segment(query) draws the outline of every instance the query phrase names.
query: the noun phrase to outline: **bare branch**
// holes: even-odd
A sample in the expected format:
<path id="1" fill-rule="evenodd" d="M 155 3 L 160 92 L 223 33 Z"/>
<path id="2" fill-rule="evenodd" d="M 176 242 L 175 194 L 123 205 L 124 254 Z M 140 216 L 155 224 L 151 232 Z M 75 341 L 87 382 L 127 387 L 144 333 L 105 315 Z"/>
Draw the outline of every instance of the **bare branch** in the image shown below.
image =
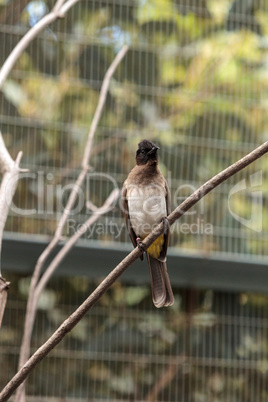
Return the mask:
<path id="1" fill-rule="evenodd" d="M 22 156 L 22 152 L 19 152 L 16 161 L 13 161 L 5 145 L 1 132 L 0 133 L 0 169 L 3 175 L 1 182 L 0 189 L 0 209 L 1 213 L 0 218 L 0 256 L 1 258 L 1 253 L 3 233 L 5 225 L 8 215 L 10 206 L 16 189 L 20 171 L 19 164 Z M 1 274 L 1 268 L 0 270 L 0 276 Z"/>
<path id="2" fill-rule="evenodd" d="M 65 2 L 65 0 L 57 0 L 55 5 L 54 6 L 52 11 L 55 13 L 57 13 L 61 8 Z"/>
<path id="3" fill-rule="evenodd" d="M 0 209 L 1 213 L 0 218 L 0 328 L 5 308 L 7 297 L 7 292 L 10 283 L 5 280 L 1 275 L 1 256 L 3 233 L 6 222 L 8 216 L 9 210 L 17 185 L 20 170 L 19 166 L 22 156 L 22 152 L 19 152 L 15 162 L 11 157 L 5 145 L 1 132 L 0 133 L 0 169 L 2 174 L 2 178 L 0 188 Z"/>
<path id="4" fill-rule="evenodd" d="M 61 8 L 61 13 L 64 15 L 66 15 L 67 11 L 76 4 L 79 0 L 68 0 L 68 2 L 67 0 L 65 4 L 63 4 L 63 6 Z"/>
<path id="5" fill-rule="evenodd" d="M 27 312 L 25 323 L 24 333 L 22 342 L 20 359 L 22 363 L 20 368 L 30 355 L 30 341 L 38 302 L 40 295 L 50 278 L 63 260 L 68 254 L 78 240 L 88 229 L 92 225 L 104 214 L 113 209 L 120 193 L 119 188 L 115 188 L 100 209 L 93 214 L 67 242 L 50 263 L 40 281 L 36 285 L 28 299 Z M 22 394 L 25 391 L 21 388 L 18 395 L 16 395 L 16 399 L 23 398 Z"/>
<path id="6" fill-rule="evenodd" d="M 68 10 L 76 4 L 80 0 L 69 0 L 65 2 L 65 0 L 57 0 L 56 4 L 50 13 L 46 15 L 31 28 L 23 37 L 15 47 L 9 56 L 4 63 L 0 71 L 0 89 L 18 59 L 22 53 L 28 46 L 33 39 L 42 31 L 49 25 L 59 18 L 64 18 Z"/>
<path id="7" fill-rule="evenodd" d="M 109 211 L 114 208 L 116 202 L 120 194 L 119 188 L 114 189 L 105 202 L 102 207 L 98 208 L 93 214 L 79 229 L 67 242 L 52 261 L 46 270 L 44 274 L 36 287 L 33 304 L 36 305 L 42 291 L 46 285 L 48 281 L 59 265 L 79 239 L 101 216 Z"/>
<path id="8" fill-rule="evenodd" d="M 187 357 L 183 355 L 179 355 L 174 357 L 167 367 L 164 367 L 164 369 L 160 377 L 156 382 L 150 391 L 147 395 L 145 399 L 145 401 L 149 402 L 153 402 L 157 400 L 160 393 L 163 389 L 167 387 L 169 383 L 173 380 L 176 375 L 177 371 L 181 368 L 182 364 L 187 360 Z"/>
<path id="9" fill-rule="evenodd" d="M 43 30 L 50 24 L 59 18 L 63 18 L 68 10 L 80 0 L 70 0 L 66 2 L 61 0 L 57 0 L 56 4 L 50 13 L 45 16 L 30 29 L 23 37 L 15 47 L 9 56 L 4 63 L 0 71 L 0 88 L 12 69 L 14 65 L 22 53 L 28 46 L 33 39 Z"/>
<path id="10" fill-rule="evenodd" d="M 9 288 L 10 282 L 7 282 L 1 275 L 0 278 L 0 329 L 1 327 L 2 321 L 5 309 L 7 298 L 7 293 Z"/>
<path id="11" fill-rule="evenodd" d="M 107 96 L 110 81 L 117 67 L 125 55 L 128 50 L 128 46 L 124 45 L 118 53 L 114 60 L 107 71 L 105 75 L 101 89 L 99 100 L 92 122 L 89 133 L 87 145 L 85 151 L 84 157 L 81 165 L 85 168 L 88 164 L 88 161 L 90 157 L 92 147 L 93 137 L 100 119 L 101 115 Z"/>
<path id="12" fill-rule="evenodd" d="M 82 169 L 73 187 L 63 213 L 58 224 L 55 234 L 52 240 L 42 253 L 38 259 L 33 275 L 30 287 L 29 298 L 28 300 L 29 310 L 32 310 L 32 304 L 31 295 L 36 286 L 40 276 L 41 271 L 47 259 L 58 243 L 61 239 L 63 230 L 77 197 L 79 191 L 85 179 L 88 170 L 88 166 L 94 137 L 96 130 L 107 96 L 110 81 L 117 67 L 126 54 L 128 47 L 124 46 L 117 55 L 105 75 L 102 86 L 99 100 L 88 135 L 88 139 L 85 148 L 85 150 L 82 161 Z"/>
<path id="13" fill-rule="evenodd" d="M 11 157 L 5 145 L 1 132 L 0 133 L 0 169 L 2 173 L 4 173 L 9 171 L 13 169 L 14 165 L 14 161 Z"/>
<path id="14" fill-rule="evenodd" d="M 71 316 L 66 319 L 63 323 L 53 334 L 32 356 L 27 362 L 11 380 L 6 386 L 0 394 L 0 402 L 6 401 L 16 389 L 27 377 L 33 369 L 74 327 L 82 318 L 95 304 L 101 297 L 120 276 L 142 253 L 137 246 L 133 251 L 126 256 L 100 284 L 95 290 L 77 309 Z M 170 224 L 172 224 L 183 215 L 202 198 L 211 191 L 226 180 L 268 152 L 268 141 L 215 176 L 204 184 L 175 209 L 168 217 Z M 153 230 L 151 234 L 147 236 L 143 242 L 145 248 L 147 248 L 165 231 L 165 224 L 162 222 Z"/>
<path id="15" fill-rule="evenodd" d="M 60 262 L 69 251 L 69 244 L 71 248 L 77 240 L 76 233 L 68 242 L 59 253 L 59 258 L 55 257 L 39 284 L 38 283 L 41 273 L 43 267 L 48 258 L 59 242 L 62 238 L 62 233 L 68 218 L 76 201 L 79 192 L 83 184 L 89 169 L 89 163 L 94 137 L 108 93 L 109 85 L 111 79 L 116 69 L 124 57 L 128 50 L 128 46 L 123 46 L 106 72 L 102 85 L 98 103 L 89 132 L 81 165 L 82 169 L 73 187 L 62 215 L 57 226 L 55 233 L 51 241 L 39 257 L 32 276 L 27 304 L 24 331 L 20 352 L 19 365 L 19 369 L 26 361 L 30 354 L 30 342 L 36 311 L 37 302 L 41 292 Z M 16 396 L 16 402 L 23 401 L 23 397 L 21 396 L 24 391 L 21 386 Z M 94 222 L 105 212 L 94 215 Z M 85 227 L 89 227 L 93 221 L 88 220 L 85 224 Z M 115 192 L 110 195 L 115 197 Z"/>
<path id="16" fill-rule="evenodd" d="M 0 71 L 0 89 L 13 67 L 16 62 L 22 53 L 27 47 L 32 40 L 47 26 L 53 22 L 59 17 L 58 13 L 51 12 L 45 16 L 35 25 L 26 33 L 16 46 L 11 53 L 4 63 Z"/>

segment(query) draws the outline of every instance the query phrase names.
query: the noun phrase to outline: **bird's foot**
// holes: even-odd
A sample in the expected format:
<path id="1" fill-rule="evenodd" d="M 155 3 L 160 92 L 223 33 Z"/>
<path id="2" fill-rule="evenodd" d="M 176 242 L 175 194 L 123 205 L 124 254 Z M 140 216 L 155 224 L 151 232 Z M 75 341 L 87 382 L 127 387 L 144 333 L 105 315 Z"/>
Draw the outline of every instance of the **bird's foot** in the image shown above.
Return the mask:
<path id="1" fill-rule="evenodd" d="M 137 246 L 143 254 L 145 251 L 145 249 L 142 241 L 140 237 L 138 237 L 136 238 Z"/>
<path id="2" fill-rule="evenodd" d="M 165 217 L 161 218 L 161 222 L 163 222 L 164 226 L 164 234 L 165 234 L 169 231 L 170 227 L 170 224 L 168 219 L 166 215 Z"/>

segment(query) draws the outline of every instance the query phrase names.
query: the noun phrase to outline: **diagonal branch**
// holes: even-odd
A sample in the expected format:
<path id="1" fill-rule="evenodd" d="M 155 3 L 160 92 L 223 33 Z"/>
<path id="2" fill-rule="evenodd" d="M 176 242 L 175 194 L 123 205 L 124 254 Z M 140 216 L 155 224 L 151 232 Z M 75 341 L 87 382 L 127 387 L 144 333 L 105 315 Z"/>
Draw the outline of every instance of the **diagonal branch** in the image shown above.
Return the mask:
<path id="1" fill-rule="evenodd" d="M 22 152 L 19 152 L 15 162 L 11 157 L 5 145 L 1 132 L 0 133 L 0 170 L 2 174 L 2 178 L 0 188 L 0 209 L 1 213 L 0 220 L 0 283 L 0 328 L 5 308 L 7 297 L 7 292 L 9 287 L 9 283 L 1 276 L 1 257 L 2 241 L 4 229 L 8 215 L 10 206 L 16 189 L 19 176 L 19 172 L 22 170 L 19 167 L 22 156 Z"/>
<path id="2" fill-rule="evenodd" d="M 100 284 L 95 290 L 77 309 L 72 315 L 68 317 L 52 335 L 31 357 L 10 381 L 0 394 L 0 402 L 7 401 L 11 395 L 26 378 L 37 364 L 69 333 L 82 318 L 95 304 L 101 297 L 120 276 L 142 253 L 137 246 L 133 251 L 126 256 L 110 273 Z M 212 178 L 204 184 L 183 202 L 168 216 L 168 220 L 171 225 L 182 216 L 193 206 L 207 194 L 219 185 L 238 172 L 268 152 L 268 141 Z M 165 231 L 165 224 L 162 222 L 147 236 L 143 242 L 145 248 L 147 248 Z"/>
<path id="3" fill-rule="evenodd" d="M 34 297 L 33 304 L 36 305 L 42 291 L 46 285 L 52 275 L 62 261 L 67 255 L 72 248 L 76 243 L 81 236 L 86 233 L 89 228 L 103 215 L 113 209 L 120 194 L 119 188 L 115 188 L 106 200 L 102 207 L 98 208 L 93 214 L 79 229 L 66 243 L 49 265 L 46 270 L 35 289 L 35 293 Z"/>
<path id="4" fill-rule="evenodd" d="M 11 53 L 5 61 L 0 71 L 0 88 L 9 74 L 18 59 L 22 53 L 28 46 L 35 37 L 49 25 L 53 22 L 59 18 L 63 18 L 71 7 L 76 4 L 80 0 L 69 0 L 65 2 L 65 0 L 57 0 L 56 4 L 50 13 L 46 15 L 31 28 L 22 38 L 15 47 Z"/>
<path id="5" fill-rule="evenodd" d="M 81 0 L 58 0 L 52 10 L 33 26 L 22 38 L 18 43 L 5 61 L 0 71 L 0 89 L 6 79 L 14 66 L 16 62 L 22 53 L 28 46 L 35 37 L 49 25 L 55 21 L 59 18 L 64 18 L 69 9 Z"/>
<path id="6" fill-rule="evenodd" d="M 123 46 L 115 58 L 105 75 L 100 94 L 98 105 L 89 131 L 81 166 L 82 169 L 73 187 L 66 206 L 58 224 L 54 235 L 51 241 L 42 253 L 37 261 L 31 281 L 27 305 L 24 331 L 20 353 L 19 368 L 25 363 L 30 354 L 30 344 L 32 331 L 36 312 L 37 304 L 40 294 L 50 277 L 71 248 L 75 243 L 82 233 L 76 234 L 69 240 L 52 262 L 39 284 L 38 283 L 42 269 L 46 261 L 61 239 L 62 233 L 68 218 L 76 201 L 79 192 L 83 184 L 89 169 L 89 161 L 92 150 L 93 140 L 102 112 L 107 97 L 110 81 L 116 69 L 128 50 L 128 46 Z M 69 9 L 76 4 L 79 0 L 57 0 L 52 11 L 40 20 L 37 24 L 33 26 L 19 42 L 4 63 L 0 71 L 0 88 L 18 59 L 22 53 L 36 36 L 46 27 L 57 19 L 64 17 Z M 88 227 L 99 218 L 99 216 L 107 212 L 118 195 L 118 190 L 113 191 L 109 198 L 101 209 L 90 218 L 83 226 Z M 9 169 L 2 181 L 0 189 L 0 206 L 6 207 L 6 200 L 1 198 L 2 190 L 11 179 Z M 1 241 L 3 230 L 8 211 L 7 208 L 7 213 L 2 215 L 0 219 L 0 240 Z M 25 400 L 23 385 L 18 391 L 16 395 L 16 402 Z M 10 196 L 9 199 L 12 200 L 17 181 L 13 179 L 14 184 L 9 191 Z M 18 166 L 22 154 L 19 154 L 16 166 Z M 1 137 L 0 139 L 0 163 L 1 161 Z M 14 162 L 6 158 L 10 165 Z M 6 296 L 3 292 L 3 301 L 6 300 Z M 0 254 L 1 254 L 1 242 L 0 241 Z M 6 156 L 10 154 L 6 151 Z"/>
<path id="7" fill-rule="evenodd" d="M 61 216 L 54 235 L 51 241 L 41 254 L 38 259 L 32 276 L 27 304 L 25 321 L 23 337 L 20 351 L 19 368 L 26 362 L 30 354 L 30 343 L 35 317 L 38 299 L 41 293 L 49 279 L 69 250 L 67 244 L 73 246 L 77 240 L 75 234 L 73 240 L 72 237 L 60 252 L 60 259 L 55 258 L 51 264 L 40 282 L 38 283 L 42 270 L 49 256 L 58 244 L 62 237 L 63 230 L 74 205 L 77 199 L 79 192 L 82 187 L 89 169 L 89 162 L 92 150 L 94 136 L 105 104 L 109 88 L 110 81 L 116 69 L 124 57 L 128 50 L 128 46 L 123 46 L 114 59 L 107 71 L 104 78 L 101 89 L 98 103 L 90 128 L 81 165 L 81 171 L 76 181 L 73 186 L 65 208 Z M 25 400 L 20 395 L 16 397 L 16 402 Z M 101 213 L 94 215 L 94 221 L 98 219 Z M 20 387 L 19 394 L 25 391 Z M 113 192 L 110 196 L 115 195 Z"/>
<path id="8" fill-rule="evenodd" d="M 55 13 L 57 13 L 61 8 L 65 2 L 65 0 L 57 0 L 55 5 L 54 6 L 52 11 Z"/>
<path id="9" fill-rule="evenodd" d="M 5 309 L 7 299 L 7 295 L 10 283 L 11 282 L 7 282 L 1 275 L 0 278 L 0 329 L 1 327 L 2 321 Z"/>
<path id="10" fill-rule="evenodd" d="M 5 145 L 1 132 L 0 133 L 0 169 L 3 175 L 0 188 L 0 209 L 1 213 L 0 220 L 0 257 L 1 255 L 1 250 L 3 233 L 10 206 L 16 189 L 20 170 L 19 166 L 22 156 L 22 152 L 19 152 L 16 161 L 13 161 Z M 0 276 L 1 274 L 1 267 L 0 269 Z"/>

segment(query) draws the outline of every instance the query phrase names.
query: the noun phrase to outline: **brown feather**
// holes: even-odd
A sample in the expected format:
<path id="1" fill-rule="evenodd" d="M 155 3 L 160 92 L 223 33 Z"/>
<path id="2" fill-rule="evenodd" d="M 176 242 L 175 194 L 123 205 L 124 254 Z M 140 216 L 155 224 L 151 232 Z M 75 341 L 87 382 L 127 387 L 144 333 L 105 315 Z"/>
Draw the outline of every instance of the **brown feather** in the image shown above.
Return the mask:
<path id="1" fill-rule="evenodd" d="M 153 258 L 146 252 L 150 272 L 152 292 L 152 296 L 154 304 L 157 308 L 174 305 L 174 298 L 165 262 L 162 262 Z"/>
<path id="2" fill-rule="evenodd" d="M 166 257 L 169 240 L 170 232 L 169 227 L 167 227 L 164 233 L 164 243 L 159 257 L 158 260 L 164 262 L 166 261 Z M 171 213 L 171 196 L 169 188 L 167 183 L 165 179 L 166 198 L 167 216 Z"/>
<path id="3" fill-rule="evenodd" d="M 137 237 L 131 225 L 131 221 L 130 220 L 128 207 L 127 196 L 127 189 L 124 182 L 121 194 L 121 198 L 123 214 L 125 219 L 126 226 L 128 230 L 130 238 L 135 249 L 136 246 L 137 248 L 137 240 L 136 242 Z M 143 253 L 140 257 L 141 260 L 143 261 L 144 258 Z"/>

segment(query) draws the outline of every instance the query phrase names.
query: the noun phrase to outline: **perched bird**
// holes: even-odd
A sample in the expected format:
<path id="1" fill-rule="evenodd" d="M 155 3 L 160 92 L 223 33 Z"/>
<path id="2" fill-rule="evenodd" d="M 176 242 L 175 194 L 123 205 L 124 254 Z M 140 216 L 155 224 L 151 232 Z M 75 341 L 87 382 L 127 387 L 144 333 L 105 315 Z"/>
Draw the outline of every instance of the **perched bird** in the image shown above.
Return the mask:
<path id="1" fill-rule="evenodd" d="M 158 168 L 158 156 L 157 151 L 160 148 L 148 140 L 143 140 L 138 145 L 138 149 L 136 153 L 136 165 L 129 174 L 123 185 L 122 194 L 122 207 L 130 237 L 135 248 L 137 246 L 143 250 L 142 240 L 163 220 L 166 224 L 165 233 L 159 236 L 146 251 L 147 258 L 150 271 L 153 301 L 156 307 L 160 307 L 172 305 L 174 300 L 166 265 L 166 258 L 169 236 L 169 225 L 166 218 L 170 211 L 170 192 L 166 180 Z M 142 254 L 141 259 L 144 259 Z"/>

